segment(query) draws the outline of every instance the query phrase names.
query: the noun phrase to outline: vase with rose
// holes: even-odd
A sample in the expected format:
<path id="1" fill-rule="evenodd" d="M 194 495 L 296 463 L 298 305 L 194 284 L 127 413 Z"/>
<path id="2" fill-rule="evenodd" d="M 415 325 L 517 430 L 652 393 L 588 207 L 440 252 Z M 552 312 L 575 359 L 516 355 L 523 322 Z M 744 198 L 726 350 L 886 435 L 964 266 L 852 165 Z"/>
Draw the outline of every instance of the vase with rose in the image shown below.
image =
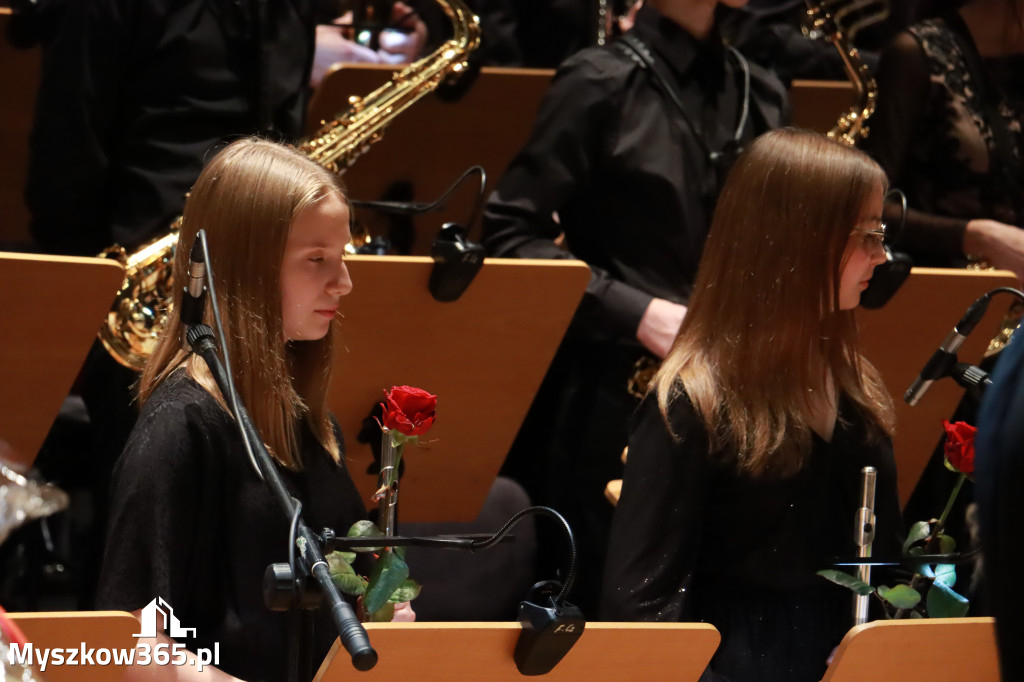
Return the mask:
<path id="1" fill-rule="evenodd" d="M 969 600 L 953 590 L 957 579 L 956 565 L 948 563 L 914 563 L 913 573 L 905 583 L 874 587 L 840 570 L 830 569 L 819 571 L 820 575 L 863 596 L 874 595 L 883 603 L 885 615 L 890 618 L 962 617 L 968 612 Z M 944 465 L 957 474 L 957 480 L 942 512 L 938 518 L 916 522 L 910 529 L 903 546 L 903 554 L 908 558 L 952 554 L 956 548 L 955 540 L 945 533 L 946 522 L 965 481 L 973 476 L 975 427 L 964 422 L 951 423 L 943 419 L 944 436 Z"/>
<path id="2" fill-rule="evenodd" d="M 382 435 L 380 471 L 378 477 L 378 488 L 371 499 L 379 503 L 379 524 L 366 520 L 355 523 L 348 531 L 348 537 L 386 537 L 395 535 L 395 515 L 399 489 L 399 468 L 405 446 L 410 443 L 420 445 L 419 438 L 431 428 L 435 420 L 437 397 L 422 389 L 405 385 L 393 387 L 385 393 L 380 422 Z M 420 593 L 420 585 L 410 578 L 403 547 L 376 547 L 358 548 L 351 552 L 333 551 L 327 558 L 333 581 L 341 591 L 361 598 L 361 618 L 372 621 L 389 621 L 393 618 L 395 604 L 410 601 Z M 359 552 L 373 554 L 373 564 L 368 576 L 359 575 L 353 565 Z"/>

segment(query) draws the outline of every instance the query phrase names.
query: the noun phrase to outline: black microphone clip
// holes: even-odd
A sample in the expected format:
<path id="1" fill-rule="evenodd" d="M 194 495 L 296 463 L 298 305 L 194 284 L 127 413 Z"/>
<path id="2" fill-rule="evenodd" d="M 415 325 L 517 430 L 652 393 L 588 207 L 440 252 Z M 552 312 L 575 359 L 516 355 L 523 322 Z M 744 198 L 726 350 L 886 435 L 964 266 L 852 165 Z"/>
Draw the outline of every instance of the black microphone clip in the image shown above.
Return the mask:
<path id="1" fill-rule="evenodd" d="M 469 286 L 477 274 L 483 266 L 485 254 L 482 244 L 465 241 L 463 228 L 454 223 L 445 223 L 433 243 L 431 254 L 435 262 L 428 284 L 429 290 L 435 299 L 442 302 L 450 302 L 459 298 Z"/>
<path id="2" fill-rule="evenodd" d="M 584 632 L 586 623 L 579 608 L 566 601 L 558 604 L 552 596 L 545 599 L 549 605 L 543 606 L 527 601 L 520 602 L 519 614 L 522 630 L 514 651 L 514 661 L 520 673 L 524 675 L 542 675 L 551 671 L 564 657 Z M 534 587 L 534 591 L 552 582 L 540 583 Z"/>

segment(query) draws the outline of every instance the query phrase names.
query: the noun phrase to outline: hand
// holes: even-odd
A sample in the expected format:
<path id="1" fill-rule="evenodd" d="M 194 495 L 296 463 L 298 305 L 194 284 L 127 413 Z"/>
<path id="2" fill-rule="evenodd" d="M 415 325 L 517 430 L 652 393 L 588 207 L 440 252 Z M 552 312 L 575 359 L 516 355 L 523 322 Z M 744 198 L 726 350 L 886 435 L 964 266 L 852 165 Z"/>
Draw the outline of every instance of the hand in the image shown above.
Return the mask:
<path id="1" fill-rule="evenodd" d="M 387 53 L 390 57 L 383 60 L 391 63 L 404 63 L 414 61 L 422 52 L 426 43 L 427 35 L 427 27 L 415 12 L 407 5 L 401 2 L 396 2 L 392 8 L 390 23 L 401 30 L 388 30 L 381 33 L 380 40 L 380 52 Z"/>
<path id="2" fill-rule="evenodd" d="M 642 345 L 660 359 L 664 359 L 672 347 L 687 310 L 685 306 L 655 297 L 650 303 L 644 313 L 637 330 L 636 336 Z"/>
<path id="3" fill-rule="evenodd" d="M 403 602 L 395 605 L 394 614 L 391 622 L 416 622 L 416 615 L 411 605 L 411 602 Z"/>
<path id="4" fill-rule="evenodd" d="M 988 219 L 976 219 L 968 222 L 964 237 L 964 252 L 968 254 L 980 254 L 995 267 L 1012 271 L 1020 281 L 1024 281 L 1024 230 L 1015 226 Z"/>

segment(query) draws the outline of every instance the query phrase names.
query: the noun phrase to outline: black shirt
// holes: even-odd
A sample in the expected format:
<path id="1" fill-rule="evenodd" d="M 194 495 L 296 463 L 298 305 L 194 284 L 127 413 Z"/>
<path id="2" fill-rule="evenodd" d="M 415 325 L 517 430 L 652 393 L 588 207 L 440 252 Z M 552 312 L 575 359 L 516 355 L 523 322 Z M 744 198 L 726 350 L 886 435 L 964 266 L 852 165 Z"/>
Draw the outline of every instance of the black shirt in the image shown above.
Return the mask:
<path id="1" fill-rule="evenodd" d="M 246 680 L 285 681 L 287 657 L 286 614 L 265 609 L 261 584 L 267 565 L 288 560 L 289 524 L 267 485 L 254 471 L 233 420 L 205 390 L 180 370 L 158 387 L 141 411 L 139 421 L 115 469 L 108 536 L 97 600 L 98 608 L 132 611 L 145 607 L 153 598 L 162 597 L 170 604 L 183 627 L 196 629 L 196 637 L 185 642 L 190 649 L 220 647 L 220 669 Z M 366 513 L 361 499 L 345 467 L 336 464 L 305 428 L 300 451 L 305 470 L 298 472 L 281 470 L 287 485 L 303 505 L 303 518 L 311 529 L 330 527 L 342 535 Z M 325 656 L 336 635 L 328 615 L 321 609 L 318 613 L 314 667 Z"/>
<path id="2" fill-rule="evenodd" d="M 815 435 L 807 462 L 797 474 L 787 478 L 751 477 L 709 450 L 703 423 L 685 397 L 673 403 L 670 414 L 677 441 L 669 432 L 653 394 L 640 406 L 630 440 L 622 491 L 615 513 L 602 593 L 602 619 L 620 621 L 705 621 L 717 626 L 723 639 L 712 665 L 715 671 L 739 682 L 820 680 L 826 658 L 852 624 L 853 594 L 814 574 L 836 557 L 855 557 L 853 535 L 855 512 L 859 505 L 860 468 L 867 465 L 877 468 L 875 557 L 900 556 L 902 525 L 891 442 L 870 443 L 864 423 L 845 399 L 840 401 L 839 419 L 830 443 Z"/>
<path id="3" fill-rule="evenodd" d="M 647 5 L 640 10 L 632 33 L 641 38 L 670 73 L 693 126 L 658 88 L 652 75 L 616 45 L 585 49 L 568 60 L 558 72 L 542 104 L 530 140 L 508 168 L 488 202 L 484 220 L 484 242 L 490 255 L 535 258 L 578 258 L 587 262 L 594 273 L 577 317 L 592 338 L 634 343 L 638 323 L 653 296 L 685 304 L 697 269 L 718 185 L 708 151 L 720 150 L 735 132 L 743 90 L 740 69 L 715 36 L 701 42 Z M 751 64 L 751 114 L 741 136 L 744 142 L 788 119 L 786 92 L 776 78 Z M 564 231 L 568 254 L 552 241 Z"/>
<path id="4" fill-rule="evenodd" d="M 261 2 L 236 2 L 232 0 L 77 0 L 68 3 L 54 39 L 43 52 L 42 76 L 31 142 L 26 198 L 32 218 L 30 227 L 34 240 L 48 252 L 91 255 L 116 242 L 130 249 L 168 230 L 172 220 L 181 212 L 186 194 L 216 145 L 231 137 L 274 131 L 288 139 L 300 136 L 314 44 L 314 0 L 265 0 Z"/>

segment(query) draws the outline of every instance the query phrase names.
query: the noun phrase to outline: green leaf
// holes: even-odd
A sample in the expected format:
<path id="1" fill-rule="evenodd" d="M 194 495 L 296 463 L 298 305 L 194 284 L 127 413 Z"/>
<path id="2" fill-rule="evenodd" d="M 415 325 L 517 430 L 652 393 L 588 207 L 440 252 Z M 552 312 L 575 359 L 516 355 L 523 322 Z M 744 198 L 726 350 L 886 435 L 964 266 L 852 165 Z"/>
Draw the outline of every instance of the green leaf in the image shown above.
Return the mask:
<path id="1" fill-rule="evenodd" d="M 389 622 L 393 620 L 394 616 L 395 605 L 392 603 L 386 603 L 379 609 L 370 614 L 370 622 Z"/>
<path id="2" fill-rule="evenodd" d="M 422 588 L 418 583 L 411 579 L 407 579 L 401 583 L 389 599 L 389 603 L 398 603 L 407 602 L 412 600 L 419 596 Z"/>
<path id="3" fill-rule="evenodd" d="M 817 574 L 832 582 L 847 588 L 861 596 L 869 595 L 874 592 L 874 588 L 868 584 L 845 572 L 834 569 L 824 569 L 817 571 Z"/>
<path id="4" fill-rule="evenodd" d="M 957 577 L 955 565 L 949 564 L 941 564 L 935 566 L 934 576 L 935 582 L 939 582 L 948 587 L 952 587 L 956 582 Z"/>
<path id="5" fill-rule="evenodd" d="M 920 564 L 917 569 L 917 573 L 926 578 L 931 579 L 935 579 L 935 574 L 930 565 L 924 564 Z"/>
<path id="6" fill-rule="evenodd" d="M 936 581 L 928 592 L 926 603 L 929 617 L 936 618 L 949 618 L 966 616 L 969 606 L 969 601 L 964 597 L 958 594 L 946 585 Z"/>
<path id="7" fill-rule="evenodd" d="M 924 540 L 930 535 L 930 523 L 927 521 L 918 521 L 913 525 L 908 533 L 905 541 L 903 545 L 903 551 L 904 555 L 908 554 L 912 546 L 916 543 Z"/>
<path id="8" fill-rule="evenodd" d="M 409 576 L 409 568 L 405 561 L 393 552 L 385 551 L 378 557 L 370 574 L 369 583 L 364 599 L 365 607 L 368 612 L 373 614 L 386 603 L 394 592 Z"/>
<path id="9" fill-rule="evenodd" d="M 956 548 L 956 541 L 950 536 L 944 534 L 939 536 L 940 549 L 940 553 L 947 554 L 952 553 Z"/>
<path id="10" fill-rule="evenodd" d="M 921 600 L 921 596 L 919 592 L 907 585 L 897 585 L 890 588 L 882 585 L 878 589 L 878 593 L 880 597 L 894 606 L 899 609 L 913 609 Z"/>
<path id="11" fill-rule="evenodd" d="M 373 522 L 368 520 L 361 520 L 353 524 L 350 528 L 347 534 L 348 537 L 384 537 L 383 532 L 379 530 Z M 352 548 L 354 552 L 364 553 L 371 552 L 378 552 L 382 550 L 382 547 L 361 547 L 357 548 Z"/>
<path id="12" fill-rule="evenodd" d="M 340 552 L 333 552 L 326 557 L 331 578 L 338 589 L 347 594 L 359 596 L 365 592 L 367 580 L 356 574 L 351 564 L 344 560 Z"/>

